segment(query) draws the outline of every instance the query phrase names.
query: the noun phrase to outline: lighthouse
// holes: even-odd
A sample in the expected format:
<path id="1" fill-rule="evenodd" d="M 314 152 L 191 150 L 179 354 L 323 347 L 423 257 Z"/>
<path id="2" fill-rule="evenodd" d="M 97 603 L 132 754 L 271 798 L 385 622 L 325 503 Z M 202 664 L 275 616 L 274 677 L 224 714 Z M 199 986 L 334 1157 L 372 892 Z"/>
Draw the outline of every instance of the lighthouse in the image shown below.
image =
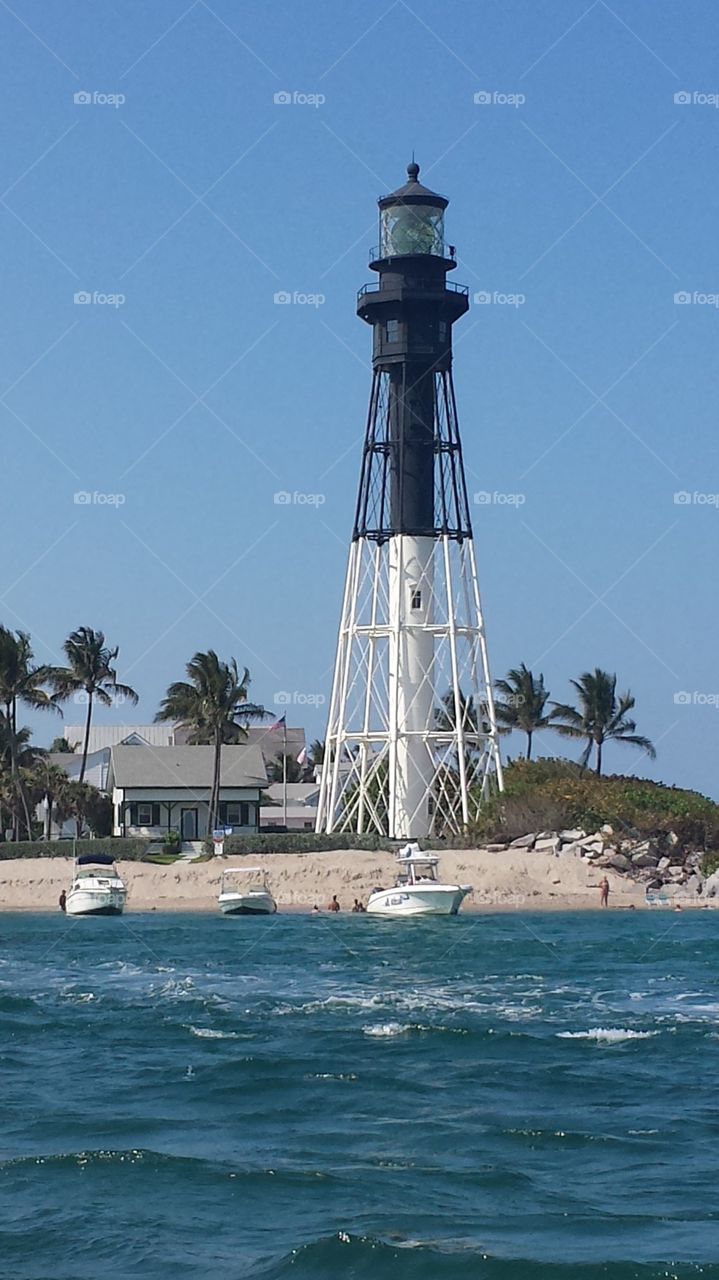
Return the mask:
<path id="1" fill-rule="evenodd" d="M 379 243 L 369 258 L 378 279 L 358 292 L 357 315 L 373 328 L 372 381 L 357 500 L 340 622 L 319 799 L 317 831 L 382 834 L 399 840 L 461 833 L 474 818 L 493 785 L 502 788 L 502 770 L 452 372 L 452 330 L 469 308 L 468 289 L 447 279 L 456 266 L 455 247 L 445 244 L 445 199 L 419 182 L 419 165 L 411 163 L 406 184 L 379 200 Z"/>

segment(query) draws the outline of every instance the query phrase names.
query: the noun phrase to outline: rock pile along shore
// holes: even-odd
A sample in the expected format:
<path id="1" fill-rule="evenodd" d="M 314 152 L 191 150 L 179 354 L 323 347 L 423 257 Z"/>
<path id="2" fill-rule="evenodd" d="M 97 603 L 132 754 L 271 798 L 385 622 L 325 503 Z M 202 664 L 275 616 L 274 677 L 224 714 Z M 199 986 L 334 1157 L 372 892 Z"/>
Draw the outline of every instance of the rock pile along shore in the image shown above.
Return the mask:
<path id="1" fill-rule="evenodd" d="M 693 895 L 708 898 L 719 896 L 719 870 L 706 878 L 702 871 L 704 851 L 683 852 L 678 837 L 674 832 L 652 839 L 619 835 L 610 824 L 605 824 L 596 832 L 588 833 L 579 828 L 526 834 L 508 843 L 494 843 L 483 846 L 489 853 L 513 850 L 533 850 L 558 857 L 578 857 L 595 867 L 608 868 L 644 885 L 647 890 L 670 895 Z"/>

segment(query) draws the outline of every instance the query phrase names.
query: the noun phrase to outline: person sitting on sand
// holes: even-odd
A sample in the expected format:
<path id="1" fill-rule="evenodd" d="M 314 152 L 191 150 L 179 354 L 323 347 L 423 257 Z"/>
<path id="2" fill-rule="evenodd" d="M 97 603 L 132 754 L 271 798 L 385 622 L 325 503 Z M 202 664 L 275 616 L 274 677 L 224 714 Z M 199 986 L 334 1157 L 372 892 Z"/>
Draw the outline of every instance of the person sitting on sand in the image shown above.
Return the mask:
<path id="1" fill-rule="evenodd" d="M 609 888 L 611 887 L 605 874 L 599 884 L 600 894 L 600 903 L 601 907 L 608 907 Z"/>
<path id="2" fill-rule="evenodd" d="M 314 904 L 312 908 L 312 914 L 317 914 L 321 913 L 318 905 Z"/>
<path id="3" fill-rule="evenodd" d="M 334 913 L 337 913 L 341 911 L 341 908 L 337 898 L 337 894 L 333 895 L 331 902 L 328 905 L 327 910 Z"/>

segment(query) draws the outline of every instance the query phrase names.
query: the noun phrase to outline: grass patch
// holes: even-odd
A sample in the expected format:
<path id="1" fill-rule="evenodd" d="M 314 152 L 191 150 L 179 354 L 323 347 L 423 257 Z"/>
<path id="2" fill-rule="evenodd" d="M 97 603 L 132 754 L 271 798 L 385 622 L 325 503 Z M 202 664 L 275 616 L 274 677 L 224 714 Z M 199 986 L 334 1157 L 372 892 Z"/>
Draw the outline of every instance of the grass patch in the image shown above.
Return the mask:
<path id="1" fill-rule="evenodd" d="M 682 850 L 716 850 L 719 857 L 719 805 L 699 793 L 643 779 L 621 775 L 599 776 L 573 763 L 561 760 L 544 759 L 534 762 L 521 760 L 510 763 L 505 770 L 505 792 L 494 795 L 482 812 L 473 833 L 477 839 L 508 841 L 532 831 L 578 827 L 592 833 L 607 822 L 618 836 L 661 839 L 674 832 Z"/>
<path id="2" fill-rule="evenodd" d="M 178 861 L 180 855 L 167 853 L 153 853 L 145 856 L 142 860 L 144 863 L 148 863 L 156 865 L 171 865 Z"/>

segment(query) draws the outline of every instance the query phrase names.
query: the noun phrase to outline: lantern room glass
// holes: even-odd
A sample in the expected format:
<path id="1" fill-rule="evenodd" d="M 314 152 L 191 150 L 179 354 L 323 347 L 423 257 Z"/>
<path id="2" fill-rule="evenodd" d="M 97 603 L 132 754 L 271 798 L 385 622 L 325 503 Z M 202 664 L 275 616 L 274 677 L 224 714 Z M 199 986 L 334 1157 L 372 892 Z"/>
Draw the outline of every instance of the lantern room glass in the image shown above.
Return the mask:
<path id="1" fill-rule="evenodd" d="M 382 210 L 380 230 L 381 257 L 416 255 L 427 255 L 444 256 L 444 207 L 436 205 L 396 204 Z"/>

